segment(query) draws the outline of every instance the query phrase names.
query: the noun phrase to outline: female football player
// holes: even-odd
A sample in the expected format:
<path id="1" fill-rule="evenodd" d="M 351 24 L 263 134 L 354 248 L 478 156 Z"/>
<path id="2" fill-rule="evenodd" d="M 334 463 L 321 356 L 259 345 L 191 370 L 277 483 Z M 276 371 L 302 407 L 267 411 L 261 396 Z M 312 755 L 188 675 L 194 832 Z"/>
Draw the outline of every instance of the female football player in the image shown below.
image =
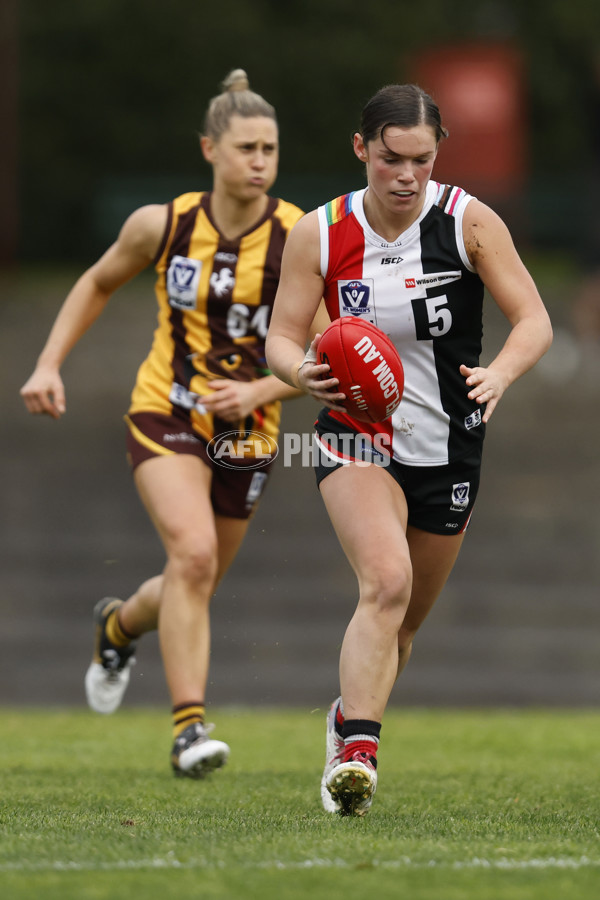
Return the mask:
<path id="1" fill-rule="evenodd" d="M 164 546 L 167 560 L 163 573 L 146 581 L 128 601 L 106 597 L 94 609 L 96 631 L 94 655 L 85 680 L 88 703 L 97 712 L 110 713 L 119 707 L 129 680 L 136 638 L 156 627 L 173 707 L 174 744 L 171 760 L 175 774 L 198 777 L 224 763 L 230 751 L 226 743 L 209 738 L 204 719 L 210 648 L 209 603 L 216 586 L 237 553 L 266 482 L 278 432 L 281 400 L 300 393 L 268 372 L 263 347 L 279 276 L 281 255 L 289 231 L 303 213 L 296 206 L 268 195 L 278 167 L 278 128 L 274 108 L 250 89 L 244 70 L 234 70 L 224 81 L 223 90 L 209 105 L 200 142 L 202 153 L 213 169 L 213 191 L 186 193 L 166 205 L 145 205 L 128 217 L 115 243 L 76 283 L 64 302 L 31 377 L 21 390 L 28 411 L 60 418 L 66 410 L 60 368 L 70 350 L 102 312 L 114 291 L 152 263 L 155 268 L 159 317 L 152 347 L 137 376 L 127 417 L 127 449 L 137 489 Z"/>
<path id="2" fill-rule="evenodd" d="M 316 468 L 321 494 L 342 547 L 358 579 L 359 601 L 345 634 L 340 657 L 340 697 L 330 708 L 327 725 L 327 753 L 321 793 L 325 810 L 361 816 L 370 808 L 377 781 L 377 753 L 382 719 L 394 681 L 408 662 L 415 635 L 444 586 L 459 553 L 477 494 L 484 430 L 505 390 L 536 363 L 551 343 L 551 325 L 538 291 L 515 249 L 507 227 L 492 210 L 460 188 L 436 183 L 431 176 L 440 141 L 447 136 L 435 101 L 416 85 L 390 85 L 378 91 L 363 109 L 361 128 L 353 137 L 354 154 L 366 167 L 367 187 L 337 199 L 308 214 L 295 227 L 288 242 L 267 343 L 267 356 L 271 370 L 290 385 L 299 387 L 324 404 L 316 425 L 317 444 L 327 449 Z M 405 389 L 401 404 L 391 418 L 374 427 L 353 419 L 344 411 L 344 397 L 326 365 L 316 365 L 317 334 L 305 356 L 308 327 L 323 296 L 331 319 L 346 315 L 368 319 L 393 339 L 405 367 Z M 490 365 L 480 367 L 483 288 L 488 290 L 512 327 L 504 346 Z M 347 440 L 358 433 L 370 433 L 374 444 L 390 446 L 386 465 L 360 463 L 334 448 L 353 446 Z"/>

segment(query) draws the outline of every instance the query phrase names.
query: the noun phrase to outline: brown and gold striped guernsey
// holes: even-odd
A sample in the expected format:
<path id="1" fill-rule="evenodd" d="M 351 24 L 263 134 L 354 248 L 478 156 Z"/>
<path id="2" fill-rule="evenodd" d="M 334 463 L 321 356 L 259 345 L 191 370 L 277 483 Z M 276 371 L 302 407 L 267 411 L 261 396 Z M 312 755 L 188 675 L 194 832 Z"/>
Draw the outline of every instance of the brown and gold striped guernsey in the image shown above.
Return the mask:
<path id="1" fill-rule="evenodd" d="M 234 241 L 225 240 L 211 219 L 210 209 L 210 191 L 183 194 L 171 202 L 164 237 L 155 264 L 158 277 L 155 287 L 159 310 L 151 351 L 139 370 L 131 401 L 130 414 L 151 411 L 190 417 L 194 430 L 208 441 L 222 428 L 202 406 L 202 397 L 210 392 L 206 382 L 221 377 L 248 381 L 268 375 L 264 344 L 279 277 L 282 252 L 288 233 L 303 214 L 299 208 L 282 200 L 269 198 L 266 212 L 257 225 Z M 240 431 L 259 430 L 276 440 L 280 416 L 280 402 L 273 402 L 256 410 L 251 420 L 240 424 Z"/>

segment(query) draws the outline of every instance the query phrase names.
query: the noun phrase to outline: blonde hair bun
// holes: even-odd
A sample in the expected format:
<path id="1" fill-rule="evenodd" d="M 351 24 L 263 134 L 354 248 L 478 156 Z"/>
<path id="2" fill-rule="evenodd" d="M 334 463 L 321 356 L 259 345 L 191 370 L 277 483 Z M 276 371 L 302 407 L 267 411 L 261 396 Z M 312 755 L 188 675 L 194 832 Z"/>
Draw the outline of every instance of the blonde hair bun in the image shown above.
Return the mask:
<path id="1" fill-rule="evenodd" d="M 276 124 L 276 114 L 273 106 L 266 101 L 259 95 L 250 90 L 248 77 L 244 69 L 233 69 L 225 78 L 221 84 L 221 92 L 210 101 L 205 117 L 203 134 L 216 141 L 220 140 L 222 136 L 228 128 L 232 116 L 237 115 L 245 118 L 256 117 L 266 117 L 272 119 Z"/>
<path id="2" fill-rule="evenodd" d="M 221 85 L 223 92 L 231 92 L 249 90 L 249 79 L 244 69 L 234 69 L 226 76 Z"/>

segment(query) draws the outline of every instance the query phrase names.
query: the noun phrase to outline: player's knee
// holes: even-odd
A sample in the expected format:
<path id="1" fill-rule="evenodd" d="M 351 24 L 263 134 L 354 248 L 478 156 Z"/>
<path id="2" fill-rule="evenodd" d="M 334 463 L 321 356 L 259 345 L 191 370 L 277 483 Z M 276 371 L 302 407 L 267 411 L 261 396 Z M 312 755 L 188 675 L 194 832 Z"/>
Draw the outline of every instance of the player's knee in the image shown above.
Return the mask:
<path id="1" fill-rule="evenodd" d="M 405 610 L 409 601 L 412 582 L 412 573 L 410 567 L 399 564 L 379 567 L 364 580 L 361 587 L 361 599 L 371 604 L 380 612 L 395 612 Z"/>
<path id="2" fill-rule="evenodd" d="M 218 560 L 216 545 L 209 542 L 198 542 L 181 542 L 174 547 L 169 555 L 169 567 L 181 579 L 191 586 L 198 587 L 213 583 L 216 577 Z"/>

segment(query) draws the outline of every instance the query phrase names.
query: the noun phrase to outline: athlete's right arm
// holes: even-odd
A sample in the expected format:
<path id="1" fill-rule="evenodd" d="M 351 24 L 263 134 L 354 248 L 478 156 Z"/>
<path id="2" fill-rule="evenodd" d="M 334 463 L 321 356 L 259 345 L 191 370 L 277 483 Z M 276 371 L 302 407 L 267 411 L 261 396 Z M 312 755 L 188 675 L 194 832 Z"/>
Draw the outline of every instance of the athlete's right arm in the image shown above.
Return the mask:
<path id="1" fill-rule="evenodd" d="M 335 399 L 343 399 L 344 395 L 330 392 L 338 383 L 337 379 L 327 378 L 329 365 L 316 365 L 316 350 L 321 334 L 312 334 L 313 321 L 318 323 L 317 315 L 323 294 L 324 281 L 320 271 L 320 245 L 317 212 L 313 211 L 300 220 L 293 228 L 284 247 L 280 278 L 266 341 L 266 354 L 270 370 L 283 382 L 311 394 L 320 402 L 335 409 Z M 312 338 L 309 353 L 305 358 L 305 347 L 310 334 Z"/>
<path id="2" fill-rule="evenodd" d="M 47 414 L 56 419 L 66 411 L 64 386 L 60 374 L 60 367 L 73 347 L 101 314 L 112 294 L 151 263 L 158 251 L 167 222 L 167 206 L 152 205 L 140 208 L 130 215 L 124 224 L 117 239 L 98 261 L 85 271 L 72 288 L 62 305 L 32 374 L 20 391 L 29 413 Z"/>

